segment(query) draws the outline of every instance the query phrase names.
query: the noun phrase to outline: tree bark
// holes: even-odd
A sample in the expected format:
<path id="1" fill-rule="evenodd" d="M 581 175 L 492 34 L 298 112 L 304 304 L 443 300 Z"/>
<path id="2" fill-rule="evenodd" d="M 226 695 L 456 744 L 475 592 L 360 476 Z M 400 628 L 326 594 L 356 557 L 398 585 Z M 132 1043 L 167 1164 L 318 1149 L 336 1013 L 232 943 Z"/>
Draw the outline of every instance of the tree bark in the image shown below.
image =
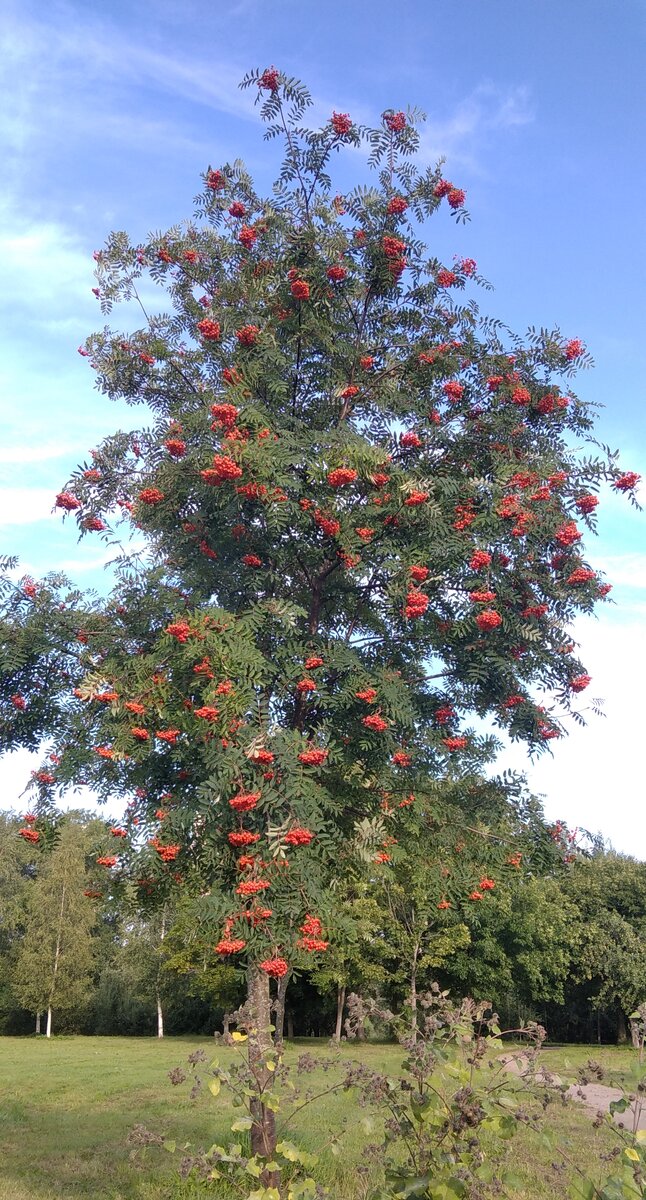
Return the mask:
<path id="1" fill-rule="evenodd" d="M 164 1038 L 164 1024 L 163 1011 L 160 997 L 158 992 L 157 997 L 157 1038 Z"/>
<path id="2" fill-rule="evenodd" d="M 623 1010 L 619 1008 L 617 1020 L 617 1044 L 623 1044 L 627 1042 L 628 1038 L 625 1016 Z"/>
<path id="3" fill-rule="evenodd" d="M 39 1010 L 36 1014 L 36 1019 L 35 1032 L 38 1036 L 41 1032 L 41 1014 Z"/>
<path id="4" fill-rule="evenodd" d="M 339 984 L 337 988 L 337 1004 L 336 1023 L 334 1035 L 334 1041 L 338 1044 L 340 1043 L 343 1025 L 343 1015 L 345 1003 L 346 990 L 346 986 Z"/>
<path id="5" fill-rule="evenodd" d="M 417 966 L 419 951 L 419 944 L 415 944 L 411 969 L 411 990 L 410 994 L 411 1012 L 411 1034 L 413 1042 L 416 1043 L 418 1032 L 417 995 Z"/>
<path id="6" fill-rule="evenodd" d="M 277 1047 L 282 1046 L 284 1039 L 285 1009 L 287 988 L 290 976 L 290 971 L 286 975 L 278 979 L 276 998 L 273 1005 L 274 1011 L 274 1024 L 275 1028 L 274 1037 L 274 1042 Z"/>
<path id="7" fill-rule="evenodd" d="M 48 1008 L 47 1012 L 46 1033 L 46 1037 L 51 1038 L 52 1017 L 52 1010 L 51 1005 Z"/>
<path id="8" fill-rule="evenodd" d="M 288 1040 L 294 1040 L 294 1023 L 293 1012 L 289 1009 L 286 1014 L 287 1028 L 287 1036 Z"/>
<path id="9" fill-rule="evenodd" d="M 247 1004 L 249 1015 L 248 1044 L 248 1063 L 253 1076 L 254 1097 L 250 1102 L 250 1112 L 254 1123 L 250 1131 L 252 1153 L 268 1158 L 273 1156 L 277 1141 L 275 1115 L 264 1103 L 264 1096 L 271 1084 L 274 1074 L 265 1067 L 268 1056 L 272 1055 L 274 1049 L 271 1034 L 271 1006 L 269 978 L 256 964 L 250 963 L 248 969 L 248 983 Z M 279 1177 L 277 1172 L 264 1171 L 260 1179 L 264 1187 L 279 1187 Z"/>

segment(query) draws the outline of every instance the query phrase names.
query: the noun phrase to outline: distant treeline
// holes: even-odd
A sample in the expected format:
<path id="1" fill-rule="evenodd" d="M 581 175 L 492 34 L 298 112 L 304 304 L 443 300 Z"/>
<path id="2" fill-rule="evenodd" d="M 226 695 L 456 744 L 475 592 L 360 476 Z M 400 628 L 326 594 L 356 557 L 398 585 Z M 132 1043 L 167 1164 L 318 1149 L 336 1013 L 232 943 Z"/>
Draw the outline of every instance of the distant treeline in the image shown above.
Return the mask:
<path id="1" fill-rule="evenodd" d="M 345 998 L 352 992 L 380 997 L 394 1010 L 406 1009 L 412 979 L 418 994 L 435 979 L 452 993 L 490 999 L 506 1028 L 537 1019 L 554 1041 L 617 1041 L 627 1037 L 630 1013 L 646 998 L 646 864 L 597 848 L 588 856 L 579 856 L 558 871 L 547 862 L 544 873 L 509 870 L 481 903 L 468 904 L 438 925 L 435 905 L 420 913 L 419 887 L 416 893 L 417 910 L 411 916 L 412 892 L 397 877 L 349 882 L 339 897 L 340 927 L 329 953 L 310 971 L 292 975 L 280 992 L 276 1020 L 287 1036 L 332 1036 L 342 1031 Z M 51 847 L 44 853 L 19 836 L 22 821 L 8 813 L 0 814 L 0 1034 L 46 1033 L 48 1017 L 53 1031 L 111 1035 L 213 1034 L 244 1000 L 243 972 L 212 951 L 218 932 L 198 925 L 189 898 L 143 916 L 126 897 L 88 895 L 93 843 L 106 824 L 90 813 L 71 813 L 61 822 Z M 411 930 L 422 928 L 424 935 L 411 959 Z M 385 1031 L 366 1025 L 365 1036 L 379 1036 Z"/>

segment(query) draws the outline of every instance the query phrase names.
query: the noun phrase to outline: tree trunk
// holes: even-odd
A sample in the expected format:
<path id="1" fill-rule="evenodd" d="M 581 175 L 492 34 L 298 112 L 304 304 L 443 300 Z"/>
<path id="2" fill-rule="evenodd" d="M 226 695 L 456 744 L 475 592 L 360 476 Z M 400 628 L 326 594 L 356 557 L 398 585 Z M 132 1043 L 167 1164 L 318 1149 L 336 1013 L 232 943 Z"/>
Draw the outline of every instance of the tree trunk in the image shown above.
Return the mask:
<path id="1" fill-rule="evenodd" d="M 294 1023 L 293 1012 L 289 1009 L 286 1014 L 287 1028 L 287 1036 L 288 1040 L 294 1040 Z"/>
<path id="2" fill-rule="evenodd" d="M 273 1156 L 277 1141 L 275 1115 L 263 1102 L 264 1093 L 270 1086 L 274 1075 L 266 1067 L 267 1058 L 273 1055 L 273 1044 L 271 1034 L 271 1007 L 269 977 L 255 964 L 249 964 L 247 1005 L 249 1014 L 248 1045 L 248 1062 L 253 1075 L 255 1096 L 250 1102 L 250 1113 L 254 1122 L 250 1131 L 252 1153 L 268 1158 Z M 264 1187 L 279 1187 L 279 1173 L 264 1171 L 260 1179 Z"/>
<path id="3" fill-rule="evenodd" d="M 411 969 L 411 979 L 410 983 L 411 987 L 410 997 L 411 1011 L 411 1034 L 413 1042 L 416 1043 L 418 1032 L 417 997 L 417 964 L 419 952 L 419 944 L 415 944 Z"/>
<path id="4" fill-rule="evenodd" d="M 41 1034 L 41 1014 L 39 1010 L 36 1014 L 36 1019 L 35 1032 L 37 1035 Z"/>
<path id="5" fill-rule="evenodd" d="M 338 1044 L 340 1043 L 343 1026 L 343 1015 L 345 1003 L 346 990 L 346 986 L 339 984 L 337 988 L 337 1004 L 336 1023 L 334 1035 L 334 1041 Z"/>
<path id="6" fill-rule="evenodd" d="M 47 1014 L 46 1038 L 51 1038 L 52 1007 L 59 965 L 61 949 L 63 919 L 65 910 L 66 888 L 65 881 L 63 881 L 61 896 L 61 901 L 53 967 Z"/>
<path id="7" fill-rule="evenodd" d="M 157 1015 L 157 1037 L 161 1040 L 164 1036 L 164 1023 L 160 983 L 161 977 L 161 969 L 162 965 L 160 957 L 157 973 L 155 987 Z M 163 910 L 160 934 L 160 950 L 165 937 L 166 927 L 166 909 Z"/>
<path id="8" fill-rule="evenodd" d="M 617 1020 L 617 1044 L 623 1044 L 627 1042 L 628 1038 L 625 1016 L 623 1010 L 619 1008 Z"/>
<path id="9" fill-rule="evenodd" d="M 290 971 L 286 975 L 278 979 L 276 999 L 273 1006 L 274 1012 L 274 1024 L 275 1028 L 274 1037 L 274 1044 L 279 1047 L 283 1045 L 284 1038 L 285 1010 L 286 996 L 287 988 L 290 976 Z"/>

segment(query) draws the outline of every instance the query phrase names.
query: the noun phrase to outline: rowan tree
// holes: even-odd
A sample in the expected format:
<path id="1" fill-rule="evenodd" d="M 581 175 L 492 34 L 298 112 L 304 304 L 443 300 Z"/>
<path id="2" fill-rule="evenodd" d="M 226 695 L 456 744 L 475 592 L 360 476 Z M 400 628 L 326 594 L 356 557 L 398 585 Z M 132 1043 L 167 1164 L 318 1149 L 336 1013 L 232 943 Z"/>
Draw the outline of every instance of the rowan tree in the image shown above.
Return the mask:
<path id="1" fill-rule="evenodd" d="M 487 718 L 537 753 L 557 738 L 589 679 L 570 636 L 573 617 L 592 610 L 608 589 L 584 558 L 582 532 L 593 529 L 600 481 L 629 491 L 637 480 L 594 446 L 591 409 L 570 390 L 573 372 L 591 361 L 581 341 L 544 328 L 521 338 L 479 311 L 473 294 L 480 280 L 472 258 L 441 262 L 423 240 L 429 218 L 466 220 L 464 191 L 419 159 L 419 114 L 388 109 L 372 129 L 339 112 L 313 131 L 303 124 L 310 98 L 303 85 L 270 68 L 250 73 L 241 85 L 256 92 L 268 139 L 282 138 L 286 152 L 272 195 L 261 196 L 240 161 L 206 170 L 193 218 L 137 245 L 123 232 L 112 234 L 97 257 L 97 294 L 105 314 L 117 304 L 140 305 L 144 321 L 136 332 L 105 328 L 84 345 L 101 392 L 144 410 L 141 427 L 105 438 L 56 498 L 86 539 L 135 537 L 146 546 L 122 550 L 114 594 L 104 603 L 72 605 L 77 654 L 67 696 L 57 692 L 51 732 L 56 762 L 42 795 L 83 779 L 103 798 L 123 796 L 129 815 L 96 869 L 135 878 L 143 904 L 164 903 L 178 887 L 201 895 L 201 906 L 219 929 L 215 953 L 246 965 L 255 1036 L 250 1039 L 250 1060 L 263 1087 L 270 980 L 325 953 L 334 919 L 329 884 L 359 823 L 389 808 L 388 836 L 395 836 L 408 804 L 423 801 L 429 781 L 470 775 L 495 748 L 494 739 L 468 726 L 469 717 Z M 330 172 L 338 151 L 366 151 L 375 179 L 337 194 Z M 22 583 L 11 601 L 24 625 L 33 604 L 55 607 L 53 591 Z M 255 1151 L 272 1151 L 272 1114 L 263 1106 L 251 1134 Z M 12 730 L 33 701 L 19 712 L 7 686 L 2 717 Z M 140 301 L 157 284 L 166 310 L 153 315 Z"/>

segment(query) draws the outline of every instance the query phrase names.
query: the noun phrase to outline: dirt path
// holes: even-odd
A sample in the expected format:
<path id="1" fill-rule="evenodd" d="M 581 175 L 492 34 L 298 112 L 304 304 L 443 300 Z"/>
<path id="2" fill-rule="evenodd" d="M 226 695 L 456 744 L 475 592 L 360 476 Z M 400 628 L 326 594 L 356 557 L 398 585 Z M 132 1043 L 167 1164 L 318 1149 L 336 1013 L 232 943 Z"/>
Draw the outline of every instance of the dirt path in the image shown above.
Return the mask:
<path id="1" fill-rule="evenodd" d="M 573 1085 L 568 1088 L 567 1095 L 582 1103 L 592 1112 L 600 1112 L 607 1114 L 611 1102 L 622 1097 L 621 1089 L 596 1084 Z M 646 1129 L 646 1102 L 639 1100 L 632 1102 L 624 1112 L 616 1112 L 611 1115 L 615 1123 L 631 1131 Z"/>
<path id="2" fill-rule="evenodd" d="M 623 1097 L 621 1090 L 596 1083 L 574 1084 L 569 1087 L 566 1094 L 577 1102 L 582 1103 L 593 1113 L 608 1114 L 610 1103 Z M 643 1101 L 638 1099 L 632 1102 L 624 1112 L 613 1113 L 612 1118 L 616 1124 L 629 1130 L 646 1129 L 646 1096 Z M 526 1072 L 528 1061 L 524 1055 L 510 1056 L 506 1056 L 506 1069 L 521 1076 Z M 557 1087 L 563 1083 L 559 1076 L 542 1068 L 537 1077 L 539 1082 Z"/>

